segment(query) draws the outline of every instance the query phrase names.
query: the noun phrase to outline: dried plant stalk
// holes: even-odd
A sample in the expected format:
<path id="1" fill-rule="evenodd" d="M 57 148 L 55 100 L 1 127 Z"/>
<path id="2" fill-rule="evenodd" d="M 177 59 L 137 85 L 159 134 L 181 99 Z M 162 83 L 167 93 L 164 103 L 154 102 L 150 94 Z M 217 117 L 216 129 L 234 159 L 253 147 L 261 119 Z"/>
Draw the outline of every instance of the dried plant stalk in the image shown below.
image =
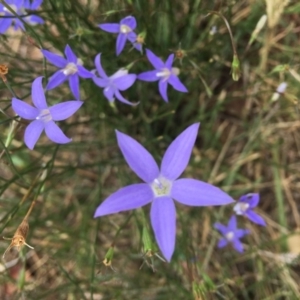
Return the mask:
<path id="1" fill-rule="evenodd" d="M 266 10 L 268 18 L 268 27 L 271 29 L 275 27 L 279 21 L 285 7 L 289 2 L 289 0 L 265 0 L 266 2 Z"/>
<path id="2" fill-rule="evenodd" d="M 7 80 L 5 76 L 8 72 L 8 67 L 6 65 L 2 64 L 0 64 L 0 77 L 5 83 Z"/>

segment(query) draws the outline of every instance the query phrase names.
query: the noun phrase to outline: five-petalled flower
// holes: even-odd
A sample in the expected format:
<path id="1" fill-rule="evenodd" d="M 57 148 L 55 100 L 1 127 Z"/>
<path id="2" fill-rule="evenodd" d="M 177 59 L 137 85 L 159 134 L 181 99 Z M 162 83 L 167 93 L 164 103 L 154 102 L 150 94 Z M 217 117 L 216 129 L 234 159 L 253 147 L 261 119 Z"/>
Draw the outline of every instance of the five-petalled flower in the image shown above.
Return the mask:
<path id="1" fill-rule="evenodd" d="M 84 102 L 76 100 L 64 102 L 48 107 L 44 93 L 42 83 L 43 77 L 37 77 L 32 84 L 32 100 L 35 107 L 28 104 L 21 100 L 14 98 L 12 100 L 12 107 L 17 114 L 21 117 L 33 121 L 26 127 L 24 138 L 25 143 L 29 149 L 33 149 L 43 130 L 44 130 L 49 139 L 55 143 L 64 144 L 71 141 L 56 124 L 55 121 L 65 120 L 76 112 Z"/>
<path id="2" fill-rule="evenodd" d="M 247 217 L 248 219 L 257 224 L 262 226 L 266 226 L 264 219 L 255 212 L 253 210 L 258 204 L 260 199 L 259 194 L 255 193 L 248 193 L 250 194 L 243 195 L 235 205 L 234 208 L 234 212 L 238 215 L 243 215 Z"/>
<path id="3" fill-rule="evenodd" d="M 78 101 L 80 97 L 79 76 L 83 78 L 91 78 L 94 76 L 91 72 L 84 68 L 81 59 L 77 58 L 72 50 L 69 45 L 66 45 L 65 50 L 66 59 L 63 57 L 47 50 L 41 50 L 43 54 L 48 61 L 49 61 L 54 65 L 60 69 L 53 74 L 50 78 L 48 83 L 46 87 L 47 90 L 50 90 L 56 87 L 68 79 L 70 88 L 73 94 Z"/>
<path id="4" fill-rule="evenodd" d="M 168 102 L 167 89 L 168 83 L 175 89 L 181 92 L 188 92 L 187 88 L 183 84 L 178 78 L 179 72 L 178 68 L 172 66 L 174 59 L 174 54 L 170 54 L 168 58 L 165 63 L 151 51 L 148 49 L 146 49 L 146 54 L 148 59 L 155 69 L 155 70 L 144 72 L 138 75 L 138 80 L 148 81 L 150 82 L 159 80 L 159 91 L 164 101 Z"/>
<path id="5" fill-rule="evenodd" d="M 25 17 L 22 17 L 27 14 L 25 10 L 26 9 L 32 10 L 36 10 L 41 4 L 43 0 L 36 0 L 31 3 L 29 0 L 6 0 L 6 4 L 18 15 L 22 18 L 23 21 L 31 25 L 39 24 L 43 24 L 44 20 L 40 17 L 36 15 L 32 14 Z M 16 30 L 20 29 L 25 30 L 24 25 L 21 20 L 14 15 L 9 9 L 2 4 L 0 4 L 0 15 L 3 16 L 0 20 L 0 33 L 5 33 L 12 24 L 14 24 L 14 29 Z"/>
<path id="6" fill-rule="evenodd" d="M 134 31 L 137 25 L 136 20 L 133 16 L 127 16 L 120 21 L 120 23 L 112 23 L 98 24 L 99 28 L 107 32 L 112 33 L 118 33 L 117 41 L 116 46 L 116 52 L 117 56 L 121 53 L 125 46 L 126 40 L 129 40 L 138 51 L 141 51 L 141 47 L 142 46 L 137 43 L 136 42 L 137 38 L 137 34 Z"/>
<path id="7" fill-rule="evenodd" d="M 179 135 L 169 146 L 163 157 L 160 169 L 151 154 L 138 142 L 126 134 L 116 131 L 118 144 L 125 159 L 130 167 L 145 183 L 133 184 L 120 189 L 111 195 L 100 204 L 95 213 L 94 217 L 98 217 L 138 208 L 151 203 L 151 222 L 158 245 L 165 258 L 170 261 L 174 251 L 175 246 L 176 224 L 176 214 L 175 205 L 173 199 L 182 204 L 193 206 L 202 206 L 225 205 L 233 202 L 232 198 L 220 189 L 210 184 L 197 180 L 188 178 L 178 179 L 185 169 L 189 161 L 198 132 L 199 126 L 199 122 L 190 126 Z"/>
<path id="8" fill-rule="evenodd" d="M 230 219 L 227 226 L 224 225 L 220 223 L 216 223 L 214 224 L 214 228 L 218 230 L 223 236 L 219 241 L 218 246 L 218 248 L 222 248 L 226 246 L 230 242 L 236 250 L 241 253 L 243 252 L 243 246 L 239 239 L 240 239 L 251 232 L 250 231 L 246 229 L 238 229 L 237 226 L 237 220 L 235 215 L 233 215 Z"/>
<path id="9" fill-rule="evenodd" d="M 127 104 L 131 105 L 135 105 L 139 103 L 132 103 L 127 100 L 122 96 L 120 92 L 125 90 L 132 86 L 136 79 L 136 74 L 128 74 L 128 70 L 124 69 L 121 69 L 112 75 L 108 77 L 103 69 L 101 65 L 101 54 L 98 54 L 95 59 L 95 64 L 97 72 L 100 78 L 95 75 L 93 78 L 94 83 L 100 87 L 104 88 L 103 93 L 106 98 L 111 102 L 115 100 L 114 96 L 120 101 Z"/>

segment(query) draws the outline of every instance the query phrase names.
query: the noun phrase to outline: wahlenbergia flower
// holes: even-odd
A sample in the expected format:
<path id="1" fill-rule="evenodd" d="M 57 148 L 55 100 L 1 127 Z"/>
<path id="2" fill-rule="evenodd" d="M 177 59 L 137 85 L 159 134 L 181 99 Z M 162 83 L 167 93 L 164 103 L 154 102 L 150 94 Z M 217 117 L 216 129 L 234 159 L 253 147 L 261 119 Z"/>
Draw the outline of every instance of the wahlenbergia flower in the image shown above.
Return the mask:
<path id="1" fill-rule="evenodd" d="M 185 130 L 170 144 L 163 157 L 160 170 L 152 156 L 144 147 L 131 137 L 116 130 L 118 144 L 126 161 L 130 167 L 145 183 L 133 184 L 120 189 L 111 195 L 100 204 L 95 213 L 94 217 L 98 217 L 138 208 L 151 202 L 151 222 L 158 245 L 165 258 L 170 262 L 175 246 L 176 222 L 176 214 L 175 205 L 173 199 L 182 204 L 193 206 L 202 206 L 225 205 L 233 202 L 232 198 L 220 189 L 210 184 L 197 180 L 188 178 L 178 179 L 185 169 L 189 161 L 199 128 L 199 122 L 190 126 Z"/>
<path id="2" fill-rule="evenodd" d="M 258 204 L 260 199 L 259 194 L 255 193 L 248 193 L 250 194 L 243 195 L 235 205 L 233 211 L 238 215 L 243 215 L 247 217 L 248 219 L 257 224 L 262 226 L 266 226 L 264 219 L 255 212 L 253 210 Z"/>
<path id="3" fill-rule="evenodd" d="M 84 102 L 76 100 L 64 102 L 48 107 L 44 93 L 42 83 L 43 77 L 37 77 L 32 84 L 32 100 L 35 107 L 28 104 L 21 100 L 14 98 L 12 100 L 12 107 L 17 114 L 21 117 L 28 120 L 33 120 L 26 128 L 24 138 L 25 143 L 29 149 L 33 149 L 43 130 L 44 130 L 49 139 L 55 143 L 64 144 L 71 141 L 61 130 L 56 124 L 55 121 L 65 120 L 76 112 Z"/>
<path id="4" fill-rule="evenodd" d="M 136 79 L 136 74 L 128 74 L 128 70 L 124 69 L 121 69 L 112 75 L 113 76 L 108 77 L 102 67 L 101 62 L 101 54 L 98 54 L 95 59 L 95 63 L 96 69 L 100 78 L 95 75 L 93 78 L 94 83 L 100 87 L 104 88 L 103 93 L 106 98 L 111 102 L 113 102 L 115 97 L 120 101 L 127 104 L 131 105 L 135 105 L 139 103 L 132 103 L 127 100 L 122 96 L 120 92 L 125 90 L 132 86 Z"/>
<path id="5" fill-rule="evenodd" d="M 83 78 L 92 78 L 93 74 L 82 66 L 83 64 L 81 59 L 77 58 L 72 50 L 69 45 L 66 45 L 65 50 L 66 59 L 63 57 L 47 50 L 41 50 L 43 54 L 49 62 L 50 61 L 53 65 L 61 69 L 53 74 L 50 78 L 48 83 L 46 87 L 47 90 L 50 90 L 56 87 L 65 81 L 69 79 L 69 85 L 72 92 L 76 99 L 79 101 L 80 97 L 79 76 Z"/>
<path id="6" fill-rule="evenodd" d="M 243 252 L 243 246 L 239 239 L 240 239 L 244 236 L 250 233 L 250 231 L 246 229 L 238 229 L 237 226 L 237 222 L 236 217 L 234 214 L 230 219 L 227 226 L 224 225 L 220 223 L 216 223 L 214 224 L 214 228 L 218 230 L 223 236 L 224 237 L 220 239 L 218 244 L 218 248 L 222 248 L 226 246 L 230 242 L 236 250 L 241 253 Z"/>
<path id="7" fill-rule="evenodd" d="M 175 89 L 181 92 L 189 92 L 186 88 L 181 82 L 178 77 L 179 73 L 179 69 L 172 66 L 174 59 L 174 54 L 170 54 L 166 62 L 165 63 L 151 51 L 148 49 L 146 49 L 146 54 L 148 59 L 155 69 L 156 70 L 144 72 L 138 75 L 138 80 L 148 81 L 152 82 L 153 81 L 159 81 L 159 91 L 164 101 L 168 102 L 167 89 L 168 83 Z"/>
<path id="8" fill-rule="evenodd" d="M 25 9 L 36 10 L 41 4 L 43 0 L 36 0 L 31 3 L 29 0 L 6 0 L 6 4 L 10 6 L 15 12 L 17 14 L 27 23 L 31 25 L 39 24 L 43 24 L 44 20 L 40 17 L 36 15 L 31 15 L 24 17 L 22 16 L 27 15 Z M 18 18 L 2 4 L 0 4 L 0 15 L 3 16 L 0 20 L 0 33 L 5 33 L 12 24 L 14 24 L 14 29 L 16 30 L 20 29 L 25 30 L 24 23 Z"/>
<path id="9" fill-rule="evenodd" d="M 120 23 L 112 23 L 98 24 L 99 28 L 107 32 L 112 33 L 118 33 L 117 41 L 116 46 L 116 52 L 117 56 L 121 53 L 125 46 L 126 40 L 129 40 L 137 50 L 141 51 L 141 46 L 136 43 L 137 35 L 134 31 L 137 25 L 136 20 L 133 16 L 127 16 L 120 21 Z"/>

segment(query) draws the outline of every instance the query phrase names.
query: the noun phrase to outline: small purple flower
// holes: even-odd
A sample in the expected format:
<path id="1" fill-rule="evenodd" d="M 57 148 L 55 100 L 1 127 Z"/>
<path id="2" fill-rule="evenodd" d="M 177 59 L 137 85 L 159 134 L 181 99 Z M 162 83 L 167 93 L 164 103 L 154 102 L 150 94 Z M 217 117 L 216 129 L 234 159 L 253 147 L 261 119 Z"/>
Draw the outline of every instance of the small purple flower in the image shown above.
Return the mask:
<path id="1" fill-rule="evenodd" d="M 237 216 L 238 215 L 243 215 L 245 216 L 250 220 L 255 223 L 262 226 L 266 226 L 266 224 L 263 218 L 253 211 L 254 208 L 258 205 L 259 201 L 259 194 L 253 193 L 248 193 L 250 194 L 243 195 L 235 205 L 233 209 Z"/>
<path id="2" fill-rule="evenodd" d="M 45 90 L 50 90 L 58 86 L 68 79 L 70 88 L 73 94 L 78 101 L 80 97 L 79 76 L 83 78 L 92 78 L 93 74 L 82 66 L 83 64 L 81 59 L 77 58 L 72 50 L 69 45 L 66 45 L 65 50 L 66 59 L 63 57 L 46 50 L 41 50 L 43 54 L 48 61 L 49 61 L 54 65 L 60 69 L 53 74 L 50 78 Z"/>
<path id="3" fill-rule="evenodd" d="M 159 91 L 164 101 L 168 102 L 167 90 L 168 82 L 175 89 L 182 92 L 189 92 L 186 88 L 181 82 L 178 77 L 179 73 L 179 69 L 172 66 L 174 59 L 174 54 L 170 54 L 166 62 L 165 63 L 151 51 L 148 49 L 146 49 L 146 54 L 148 59 L 155 69 L 156 70 L 144 72 L 138 75 L 138 80 L 149 81 L 159 81 Z"/>
<path id="4" fill-rule="evenodd" d="M 25 30 L 23 23 L 16 17 L 2 4 L 0 4 L 0 14 L 5 17 L 0 19 L 0 33 L 5 33 L 12 24 L 14 24 L 14 29 L 16 30 L 20 29 Z M 29 0 L 24 1 L 22 0 L 6 0 L 6 4 L 7 4 L 14 10 L 16 14 L 22 16 L 27 14 L 25 9 L 36 10 L 41 4 L 43 0 L 36 0 L 31 3 Z M 36 15 L 30 15 L 22 18 L 25 22 L 31 25 L 40 24 L 44 23 L 43 19 Z"/>
<path id="5" fill-rule="evenodd" d="M 133 184 L 120 189 L 104 200 L 96 210 L 94 217 L 98 217 L 138 208 L 151 203 L 151 210 L 150 214 L 152 227 L 159 247 L 165 258 L 170 261 L 174 251 L 175 246 L 176 224 L 176 212 L 173 199 L 184 205 L 193 206 L 202 206 L 225 205 L 233 202 L 232 198 L 220 189 L 210 184 L 197 180 L 188 178 L 178 179 L 185 169 L 189 161 L 199 128 L 199 122 L 190 126 L 179 135 L 170 145 L 164 155 L 160 170 L 152 156 L 144 147 L 131 137 L 123 133 L 116 131 L 118 143 L 124 157 L 130 167 L 145 183 Z"/>
<path id="6" fill-rule="evenodd" d="M 239 252 L 242 253 L 243 251 L 243 246 L 239 239 L 240 239 L 244 236 L 250 233 L 250 231 L 246 229 L 238 229 L 237 226 L 237 222 L 236 217 L 234 214 L 230 219 L 227 227 L 224 225 L 220 223 L 216 223 L 214 224 L 214 228 L 218 230 L 223 236 L 224 237 L 220 239 L 218 244 L 218 248 L 222 248 L 226 246 L 228 243 L 232 243 L 233 247 Z"/>
<path id="7" fill-rule="evenodd" d="M 112 75 L 113 76 L 108 77 L 102 67 L 101 62 L 101 54 L 98 54 L 95 59 L 95 63 L 96 69 L 100 78 L 95 75 L 93 78 L 94 83 L 100 87 L 104 88 L 103 93 L 106 98 L 111 102 L 113 102 L 115 97 L 120 101 L 127 104 L 131 105 L 135 105 L 139 103 L 132 103 L 127 100 L 121 95 L 120 91 L 124 91 L 133 85 L 136 79 L 136 74 L 128 74 L 128 70 L 124 69 L 121 69 Z"/>
<path id="8" fill-rule="evenodd" d="M 84 102 L 76 100 L 64 102 L 48 107 L 44 93 L 42 83 L 43 77 L 37 77 L 32 84 L 32 100 L 35 107 L 28 104 L 21 100 L 14 98 L 12 100 L 12 107 L 17 114 L 21 117 L 28 120 L 33 120 L 26 128 L 24 138 L 25 143 L 29 149 L 33 150 L 33 149 L 43 130 L 44 130 L 49 139 L 55 143 L 64 144 L 71 141 L 61 130 L 56 124 L 55 121 L 65 120 L 75 113 L 81 106 Z"/>
<path id="9" fill-rule="evenodd" d="M 129 40 L 137 50 L 141 51 L 141 47 L 137 45 L 133 44 L 135 43 L 137 38 L 137 34 L 133 31 L 137 27 L 136 20 L 133 16 L 127 16 L 120 21 L 120 23 L 112 23 L 98 24 L 99 28 L 107 32 L 112 33 L 118 33 L 117 41 L 116 46 L 116 52 L 117 56 L 121 53 L 125 46 L 126 40 Z"/>

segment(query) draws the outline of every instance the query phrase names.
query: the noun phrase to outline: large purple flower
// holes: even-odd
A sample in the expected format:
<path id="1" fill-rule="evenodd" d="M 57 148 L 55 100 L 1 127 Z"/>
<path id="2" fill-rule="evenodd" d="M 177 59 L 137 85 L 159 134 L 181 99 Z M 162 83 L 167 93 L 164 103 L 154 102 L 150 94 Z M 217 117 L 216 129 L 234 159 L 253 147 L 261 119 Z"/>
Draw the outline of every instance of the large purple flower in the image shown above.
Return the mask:
<path id="1" fill-rule="evenodd" d="M 48 83 L 46 87 L 47 90 L 51 90 L 64 82 L 64 81 L 69 80 L 69 85 L 72 92 L 76 99 L 80 100 L 79 76 L 83 78 L 92 78 L 93 74 L 82 66 L 82 60 L 76 57 L 76 56 L 72 50 L 69 45 L 66 45 L 65 50 L 66 59 L 63 57 L 46 50 L 41 50 L 43 54 L 49 62 L 50 62 L 54 65 L 60 69 L 53 74 L 50 78 Z"/>
<path id="2" fill-rule="evenodd" d="M 25 30 L 23 23 L 2 4 L 0 4 L 0 14 L 3 16 L 0 20 L 0 33 L 5 33 L 12 24 L 14 24 L 14 29 L 16 30 L 20 29 Z M 31 3 L 29 0 L 6 0 L 6 4 L 10 6 L 14 10 L 16 14 L 22 16 L 27 14 L 25 10 L 26 9 L 32 10 L 36 10 L 41 4 L 43 0 L 36 0 Z M 40 17 L 36 15 L 30 15 L 22 18 L 25 22 L 31 25 L 39 24 L 43 24 L 44 20 Z"/>
<path id="3" fill-rule="evenodd" d="M 159 81 L 159 91 L 164 101 L 168 102 L 167 89 L 168 83 L 175 89 L 181 92 L 189 92 L 186 88 L 181 82 L 178 77 L 179 73 L 179 69 L 172 66 L 174 59 L 174 54 L 170 54 L 166 62 L 165 63 L 151 51 L 148 49 L 146 49 L 146 54 L 148 59 L 155 69 L 156 70 L 144 72 L 138 75 L 138 80 L 149 81 Z"/>
<path id="4" fill-rule="evenodd" d="M 255 212 L 252 210 L 258 205 L 259 201 L 259 194 L 255 193 L 248 193 L 250 194 L 243 195 L 235 205 L 234 210 L 237 215 L 243 215 L 245 216 L 250 220 L 255 223 L 262 226 L 266 226 L 264 219 Z"/>
<path id="5" fill-rule="evenodd" d="M 112 75 L 113 76 L 108 77 L 102 67 L 101 62 L 101 54 L 98 54 L 95 59 L 95 63 L 96 69 L 100 78 L 95 75 L 93 78 L 94 83 L 100 87 L 104 88 L 103 93 L 106 98 L 111 102 L 115 100 L 114 96 L 120 101 L 127 104 L 131 105 L 135 105 L 139 103 L 132 103 L 127 100 L 122 96 L 120 92 L 125 90 L 132 86 L 136 79 L 136 74 L 128 74 L 128 70 L 124 69 L 121 69 Z"/>
<path id="6" fill-rule="evenodd" d="M 21 100 L 14 98 L 12 100 L 12 107 L 17 114 L 21 117 L 28 120 L 33 120 L 27 127 L 25 131 L 24 141 L 28 148 L 32 150 L 33 149 L 43 130 L 44 130 L 49 139 L 55 143 L 64 144 L 71 141 L 61 130 L 56 124 L 55 121 L 65 120 L 75 113 L 81 106 L 84 102 L 76 100 L 64 102 L 48 107 L 44 93 L 42 83 L 43 77 L 37 77 L 32 84 L 32 100 L 35 107 L 28 104 Z"/>
<path id="7" fill-rule="evenodd" d="M 243 246 L 239 239 L 240 239 L 244 236 L 250 233 L 250 231 L 246 229 L 238 229 L 237 226 L 237 222 L 236 217 L 234 214 L 230 219 L 227 226 L 224 225 L 220 223 L 215 223 L 214 226 L 223 236 L 219 241 L 218 246 L 218 248 L 222 248 L 226 246 L 230 242 L 236 250 L 241 253 L 243 252 Z"/>
<path id="8" fill-rule="evenodd" d="M 112 33 L 116 33 L 118 34 L 116 46 L 116 52 L 117 56 L 121 53 L 125 46 L 126 40 L 129 40 L 137 50 L 142 51 L 141 47 L 142 46 L 137 43 L 136 44 L 137 34 L 133 31 L 136 27 L 136 19 L 132 16 L 127 16 L 120 21 L 120 23 L 112 23 L 98 24 L 99 28 L 107 32 Z"/>
<path id="9" fill-rule="evenodd" d="M 130 167 L 145 183 L 141 183 L 130 185 L 120 189 L 108 197 L 96 210 L 94 217 L 98 217 L 129 210 L 141 207 L 151 202 L 151 222 L 158 245 L 165 258 L 170 261 L 173 254 L 175 245 L 176 223 L 176 212 L 173 199 L 182 204 L 193 206 L 201 206 L 224 205 L 234 202 L 232 198 L 220 189 L 212 185 L 198 180 L 186 178 L 182 179 L 178 179 L 185 169 L 189 161 L 190 157 L 197 135 L 199 127 L 199 122 L 190 126 L 179 135 L 170 145 L 164 155 L 160 170 L 152 156 L 144 147 L 131 137 L 123 133 L 116 131 L 118 143 L 124 157 Z"/>

